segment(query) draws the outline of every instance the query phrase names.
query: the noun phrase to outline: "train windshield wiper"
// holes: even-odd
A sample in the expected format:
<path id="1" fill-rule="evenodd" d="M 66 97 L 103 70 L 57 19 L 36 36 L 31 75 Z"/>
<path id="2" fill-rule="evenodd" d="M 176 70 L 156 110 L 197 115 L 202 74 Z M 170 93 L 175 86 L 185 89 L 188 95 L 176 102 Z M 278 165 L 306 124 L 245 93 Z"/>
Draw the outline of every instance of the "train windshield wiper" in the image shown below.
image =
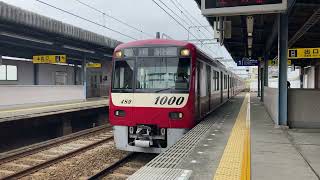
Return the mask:
<path id="1" fill-rule="evenodd" d="M 171 87 L 169 88 L 161 89 L 154 92 L 157 93 L 169 90 L 174 90 L 175 88 L 176 87 Z"/>

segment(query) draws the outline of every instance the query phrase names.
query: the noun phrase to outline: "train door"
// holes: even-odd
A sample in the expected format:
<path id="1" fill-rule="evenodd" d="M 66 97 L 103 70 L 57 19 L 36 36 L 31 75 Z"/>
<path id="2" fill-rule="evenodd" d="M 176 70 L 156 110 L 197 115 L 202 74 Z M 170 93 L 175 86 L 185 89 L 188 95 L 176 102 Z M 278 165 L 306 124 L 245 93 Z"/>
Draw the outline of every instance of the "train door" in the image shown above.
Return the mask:
<path id="1" fill-rule="evenodd" d="M 208 99 L 209 99 L 207 104 L 208 106 L 208 112 L 210 112 L 211 108 L 211 66 L 207 65 L 207 69 L 206 67 L 207 73 L 207 91 Z"/>
<path id="2" fill-rule="evenodd" d="M 221 86 L 220 91 L 220 95 L 221 97 L 220 102 L 223 103 L 223 97 L 224 83 L 224 75 L 222 71 L 220 73 L 220 86 L 221 84 L 220 88 Z"/>
<path id="3" fill-rule="evenodd" d="M 195 92 L 196 90 L 195 94 L 196 98 L 195 96 L 195 101 L 196 115 L 198 120 L 199 120 L 201 116 L 200 97 L 200 69 L 201 63 L 197 61 L 196 68 L 196 85 Z"/>
<path id="4" fill-rule="evenodd" d="M 227 78 L 227 85 L 228 87 L 227 86 L 228 90 L 228 99 L 230 99 L 230 75 L 228 75 Z"/>

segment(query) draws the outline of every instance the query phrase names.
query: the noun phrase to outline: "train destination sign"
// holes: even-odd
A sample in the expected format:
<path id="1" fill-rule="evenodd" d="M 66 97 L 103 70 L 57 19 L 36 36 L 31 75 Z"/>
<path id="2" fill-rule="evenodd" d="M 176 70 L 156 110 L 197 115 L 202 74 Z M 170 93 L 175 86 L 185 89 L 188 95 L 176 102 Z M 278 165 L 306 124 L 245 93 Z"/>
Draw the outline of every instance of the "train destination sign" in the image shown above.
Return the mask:
<path id="1" fill-rule="evenodd" d="M 314 58 L 320 58 L 320 48 L 297 48 L 295 49 L 289 49 L 288 52 L 288 58 L 291 59 L 297 59 Z"/>
<path id="2" fill-rule="evenodd" d="M 287 8 L 287 1 L 289 0 L 201 0 L 201 6 L 202 14 L 206 16 L 228 16 L 239 15 L 260 14 L 271 13 L 282 12 L 286 10 Z"/>
<path id="3" fill-rule="evenodd" d="M 37 56 L 33 56 L 33 63 L 36 64 L 54 64 L 61 63 L 65 64 L 67 60 L 67 59 L 66 55 L 41 55 Z"/>

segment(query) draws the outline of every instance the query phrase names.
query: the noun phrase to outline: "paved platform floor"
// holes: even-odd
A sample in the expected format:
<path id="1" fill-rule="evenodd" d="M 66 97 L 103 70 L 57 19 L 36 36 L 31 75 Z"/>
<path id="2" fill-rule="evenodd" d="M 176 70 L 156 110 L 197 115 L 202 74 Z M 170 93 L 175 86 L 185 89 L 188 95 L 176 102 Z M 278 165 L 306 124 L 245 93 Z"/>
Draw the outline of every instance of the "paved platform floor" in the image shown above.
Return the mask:
<path id="1" fill-rule="evenodd" d="M 276 128 L 272 120 L 266 111 L 263 105 L 255 95 L 251 99 L 251 163 L 252 179 L 265 180 L 317 180 L 319 179 L 312 168 L 304 158 L 301 152 L 293 142 L 295 141 L 304 143 L 305 142 L 307 143 L 311 141 L 313 134 L 304 133 L 299 135 L 296 130 L 291 130 Z M 320 151 L 316 152 L 310 153 L 310 157 L 315 159 L 314 167 L 318 166 L 318 171 L 320 164 Z M 319 150 L 320 140 L 320 133 L 316 133 L 318 138 L 316 141 L 318 145 L 310 149 Z"/>
<path id="2" fill-rule="evenodd" d="M 0 123 L 5 122 L 23 119 L 29 118 L 40 117 L 57 114 L 61 114 L 63 113 L 79 111 L 83 110 L 92 109 L 103 107 L 107 107 L 109 104 L 109 98 L 92 98 L 94 99 L 89 99 L 85 101 L 63 102 L 58 102 L 55 104 L 47 104 L 43 103 L 39 104 L 28 104 L 21 106 L 13 107 L 7 108 L 9 109 L 0 110 Z"/>
<path id="3" fill-rule="evenodd" d="M 170 160 L 176 157 L 174 156 L 181 155 L 181 150 L 178 145 L 161 154 L 150 163 L 133 175 L 131 179 L 139 179 L 142 177 L 147 180 L 152 175 L 152 179 L 168 179 L 168 177 L 174 177 L 180 180 L 188 179 L 201 180 L 230 180 L 234 179 L 273 180 L 319 180 L 320 166 L 320 129 L 311 130 L 291 129 L 287 129 L 275 126 L 263 105 L 255 94 L 251 94 L 249 99 L 249 93 L 242 93 L 233 98 L 220 108 L 207 117 L 208 121 L 211 125 L 196 143 L 190 143 L 191 150 L 179 160 Z M 180 142 L 187 141 L 184 137 Z M 166 163 L 171 161 L 175 163 Z M 155 172 L 159 175 L 153 175 Z"/>

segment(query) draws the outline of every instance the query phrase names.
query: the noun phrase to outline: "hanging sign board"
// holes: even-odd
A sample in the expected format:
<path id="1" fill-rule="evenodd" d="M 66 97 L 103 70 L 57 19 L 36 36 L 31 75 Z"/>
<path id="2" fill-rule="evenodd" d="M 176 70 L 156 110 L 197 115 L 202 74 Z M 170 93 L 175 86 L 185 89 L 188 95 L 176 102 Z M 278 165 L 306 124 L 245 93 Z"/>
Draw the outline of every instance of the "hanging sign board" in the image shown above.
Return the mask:
<path id="1" fill-rule="evenodd" d="M 278 60 L 269 60 L 269 62 L 268 60 L 269 64 L 268 62 L 269 66 L 278 66 Z M 288 66 L 291 66 L 292 65 L 292 61 L 290 60 L 288 60 Z"/>
<path id="2" fill-rule="evenodd" d="M 89 63 L 85 66 L 87 66 L 87 68 L 101 68 L 102 66 L 102 64 L 100 63 Z"/>
<path id="3" fill-rule="evenodd" d="M 259 66 L 259 61 L 257 60 L 250 59 L 244 58 L 240 60 L 237 60 L 237 66 Z"/>
<path id="4" fill-rule="evenodd" d="M 63 63 L 65 64 L 67 59 L 66 55 L 40 55 L 38 56 L 33 56 L 33 63 L 36 64 L 52 64 Z"/>
<path id="5" fill-rule="evenodd" d="M 287 1 L 289 0 L 201 0 L 201 10 L 203 15 L 208 16 L 216 16 L 214 17 L 223 16 L 248 15 L 255 14 L 277 13 L 286 11 L 287 9 Z"/>
<path id="6" fill-rule="evenodd" d="M 291 59 L 297 59 L 314 58 L 320 58 L 320 48 L 297 48 L 295 49 L 289 49 L 288 52 L 288 58 Z"/>

